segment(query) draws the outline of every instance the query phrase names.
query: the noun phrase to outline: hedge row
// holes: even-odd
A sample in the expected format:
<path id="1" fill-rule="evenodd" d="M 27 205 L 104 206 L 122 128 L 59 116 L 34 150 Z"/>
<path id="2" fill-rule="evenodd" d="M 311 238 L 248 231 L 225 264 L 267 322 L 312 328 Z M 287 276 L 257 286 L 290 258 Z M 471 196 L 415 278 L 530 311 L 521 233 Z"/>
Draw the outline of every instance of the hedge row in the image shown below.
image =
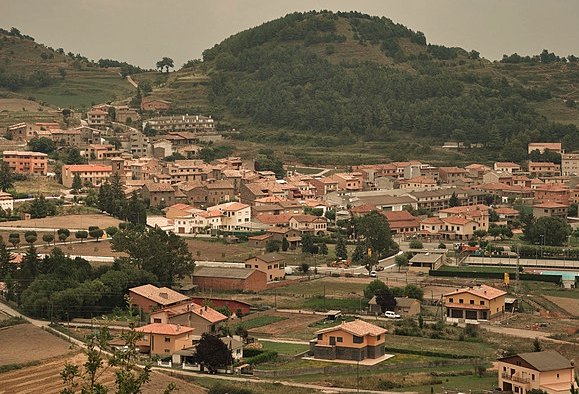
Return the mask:
<path id="1" fill-rule="evenodd" d="M 454 271 L 434 270 L 429 270 L 429 276 L 451 277 L 470 278 L 500 279 L 504 279 L 504 273 L 500 272 L 486 272 L 464 271 Z M 559 284 L 562 280 L 562 275 L 546 275 L 526 273 L 522 273 L 518 275 L 520 280 L 546 282 Z M 510 274 L 512 280 L 514 278 L 514 274 Z"/>
<path id="2" fill-rule="evenodd" d="M 271 361 L 275 360 L 278 356 L 278 353 L 274 351 L 266 351 L 255 356 L 251 357 L 245 359 L 245 362 L 249 364 L 254 365 Z"/>

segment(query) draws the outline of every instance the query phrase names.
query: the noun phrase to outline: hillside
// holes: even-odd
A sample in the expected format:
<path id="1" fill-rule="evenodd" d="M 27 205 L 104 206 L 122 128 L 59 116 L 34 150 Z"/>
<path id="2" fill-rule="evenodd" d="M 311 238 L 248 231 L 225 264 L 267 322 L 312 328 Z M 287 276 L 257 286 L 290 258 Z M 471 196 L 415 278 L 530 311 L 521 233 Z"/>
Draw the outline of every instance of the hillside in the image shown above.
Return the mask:
<path id="1" fill-rule="evenodd" d="M 59 107 L 88 108 L 91 104 L 125 98 L 135 93 L 134 88 L 119 74 L 123 65 L 133 72 L 137 72 L 142 70 L 126 64 L 112 61 L 106 61 L 93 62 L 79 54 L 67 53 L 61 48 L 54 49 L 39 43 L 35 42 L 33 38 L 25 35 L 13 28 L 9 31 L 0 28 L 0 97 L 7 98 L 32 98 L 40 102 Z M 115 67 L 103 67 L 110 64 Z"/>

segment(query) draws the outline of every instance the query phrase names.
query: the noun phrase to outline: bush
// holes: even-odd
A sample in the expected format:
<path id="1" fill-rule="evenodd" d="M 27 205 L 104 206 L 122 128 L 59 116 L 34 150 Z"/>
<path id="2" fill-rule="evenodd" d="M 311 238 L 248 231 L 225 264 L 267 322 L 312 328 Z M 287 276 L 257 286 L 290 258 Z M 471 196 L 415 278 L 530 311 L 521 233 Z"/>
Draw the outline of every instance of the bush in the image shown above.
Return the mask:
<path id="1" fill-rule="evenodd" d="M 243 350 L 243 354 L 244 358 L 251 358 L 259 355 L 265 352 L 263 351 L 265 350 L 257 349 L 247 348 Z"/>
<path id="2" fill-rule="evenodd" d="M 246 363 L 254 365 L 262 363 L 264 363 L 275 360 L 278 356 L 278 353 L 274 351 L 265 351 L 260 354 L 246 359 L 245 360 Z"/>
<path id="3" fill-rule="evenodd" d="M 378 383 L 378 389 L 381 390 L 385 390 L 397 388 L 403 387 L 399 384 L 394 382 L 384 380 L 384 381 L 380 379 Z"/>

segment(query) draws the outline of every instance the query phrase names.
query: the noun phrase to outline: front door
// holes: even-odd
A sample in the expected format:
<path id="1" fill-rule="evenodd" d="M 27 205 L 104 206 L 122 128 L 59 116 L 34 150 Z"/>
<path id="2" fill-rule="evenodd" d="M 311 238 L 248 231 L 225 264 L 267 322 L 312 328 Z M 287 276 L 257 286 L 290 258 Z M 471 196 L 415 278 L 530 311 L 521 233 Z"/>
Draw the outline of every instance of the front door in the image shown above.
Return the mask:
<path id="1" fill-rule="evenodd" d="M 329 344 L 332 346 L 335 346 L 336 344 L 336 338 L 332 336 L 330 336 Z"/>

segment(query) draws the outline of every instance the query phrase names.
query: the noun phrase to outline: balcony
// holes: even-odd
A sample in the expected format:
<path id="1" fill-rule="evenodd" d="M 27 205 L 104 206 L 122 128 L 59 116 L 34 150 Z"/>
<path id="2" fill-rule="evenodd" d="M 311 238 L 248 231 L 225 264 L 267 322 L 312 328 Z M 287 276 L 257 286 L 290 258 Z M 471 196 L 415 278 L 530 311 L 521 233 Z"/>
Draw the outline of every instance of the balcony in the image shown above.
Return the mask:
<path id="1" fill-rule="evenodd" d="M 503 372 L 501 376 L 502 376 L 503 379 L 506 379 L 511 381 L 520 383 L 524 384 L 528 384 L 530 383 L 530 379 L 529 378 L 525 378 L 519 377 L 515 375 L 511 375 L 505 372 Z"/>

